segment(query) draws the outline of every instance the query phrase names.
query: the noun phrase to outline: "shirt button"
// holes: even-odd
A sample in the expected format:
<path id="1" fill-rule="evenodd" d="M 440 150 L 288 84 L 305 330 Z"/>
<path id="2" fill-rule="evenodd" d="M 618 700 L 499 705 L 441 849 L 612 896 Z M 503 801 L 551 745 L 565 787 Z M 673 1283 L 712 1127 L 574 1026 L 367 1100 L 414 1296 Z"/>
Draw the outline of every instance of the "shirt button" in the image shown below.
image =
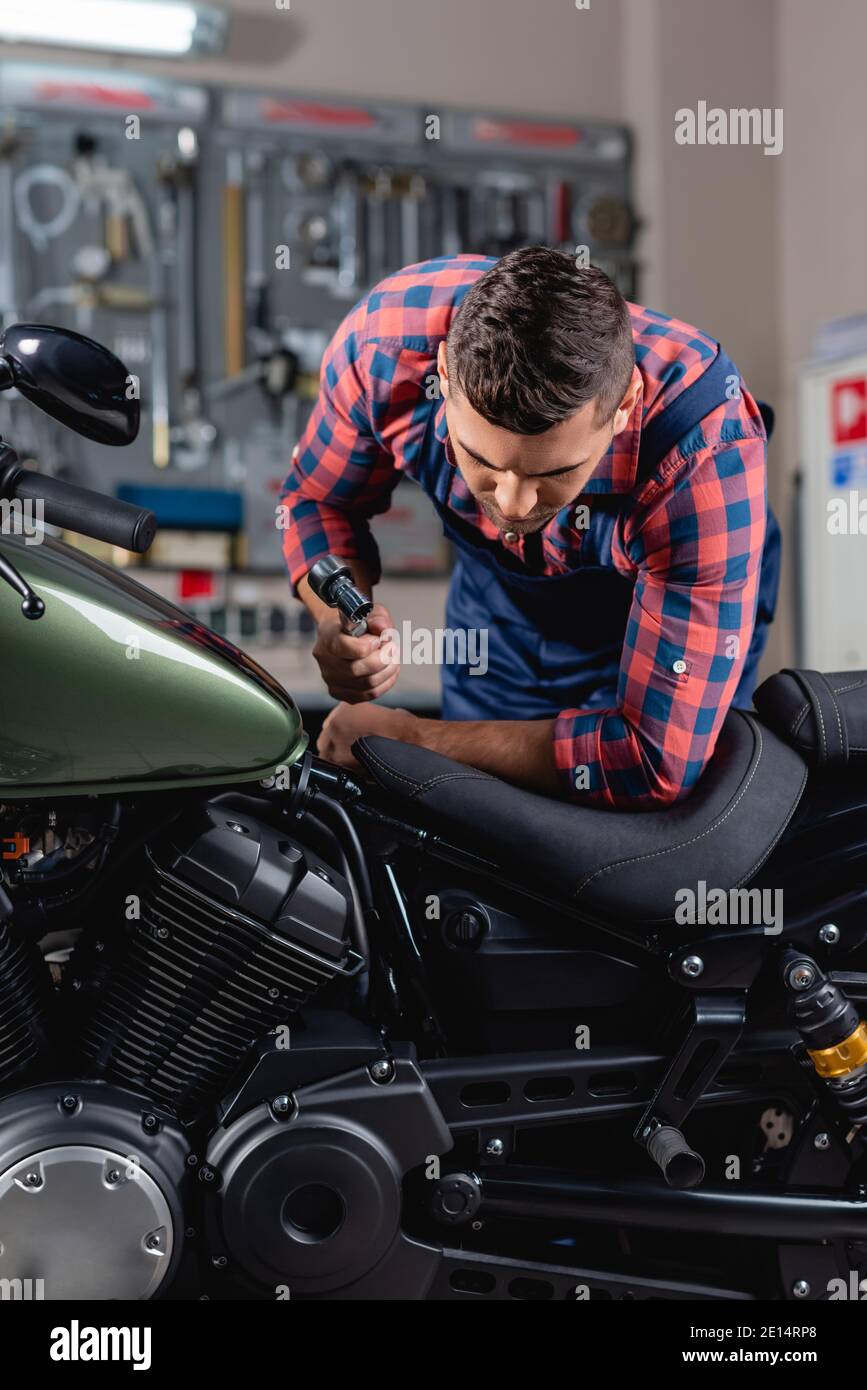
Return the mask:
<path id="1" fill-rule="evenodd" d="M 683 660 L 676 660 L 673 664 L 672 670 L 677 674 L 681 674 L 685 673 L 687 669 L 687 663 Z"/>
<path id="2" fill-rule="evenodd" d="M 506 543 L 514 543 L 518 539 L 517 535 L 514 531 L 508 530 L 503 533 L 503 538 Z"/>

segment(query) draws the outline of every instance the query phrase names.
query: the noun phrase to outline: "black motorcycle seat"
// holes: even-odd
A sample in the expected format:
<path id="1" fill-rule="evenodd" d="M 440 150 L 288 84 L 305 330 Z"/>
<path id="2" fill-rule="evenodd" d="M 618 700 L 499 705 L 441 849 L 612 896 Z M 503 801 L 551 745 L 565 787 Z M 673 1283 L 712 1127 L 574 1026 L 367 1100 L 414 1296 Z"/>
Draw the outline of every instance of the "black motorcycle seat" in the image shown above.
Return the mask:
<path id="1" fill-rule="evenodd" d="M 850 774 L 863 779 L 867 765 L 867 671 L 861 670 L 827 673 L 809 670 L 786 668 L 764 681 L 755 691 L 754 702 L 762 720 L 801 753 L 813 771 L 830 776 Z"/>
<path id="2" fill-rule="evenodd" d="M 674 920 L 677 891 L 704 881 L 708 888 L 731 890 L 749 881 L 770 854 L 800 802 L 809 771 L 801 755 L 762 724 L 752 712 L 732 709 L 724 722 L 713 758 L 691 794 L 681 802 L 658 812 L 611 811 L 574 805 L 523 790 L 483 772 L 423 748 L 379 736 L 357 739 L 352 751 L 377 784 L 393 796 L 414 806 L 414 818 L 461 846 L 541 886 L 548 896 L 564 897 L 591 917 L 657 926 Z"/>

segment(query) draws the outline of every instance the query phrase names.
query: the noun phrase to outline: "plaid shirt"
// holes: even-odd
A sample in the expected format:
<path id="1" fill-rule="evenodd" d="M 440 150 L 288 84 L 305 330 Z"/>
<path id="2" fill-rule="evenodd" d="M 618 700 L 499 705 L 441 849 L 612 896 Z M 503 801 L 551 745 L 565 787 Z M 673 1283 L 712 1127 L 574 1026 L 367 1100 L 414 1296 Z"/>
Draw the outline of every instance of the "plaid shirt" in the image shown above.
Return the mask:
<path id="1" fill-rule="evenodd" d="M 685 323 L 630 303 L 641 393 L 627 426 L 614 440 L 580 495 L 545 526 L 542 538 L 544 572 L 553 575 L 574 568 L 584 532 L 575 525 L 575 506 L 599 493 L 633 495 L 615 527 L 610 564 L 635 584 L 621 657 L 616 703 L 610 708 L 564 709 L 554 721 L 554 754 L 567 796 L 586 804 L 637 809 L 669 805 L 692 787 L 708 761 L 738 685 L 753 633 L 766 520 L 766 433 L 756 402 L 741 383 L 739 395 L 710 412 L 644 483 L 635 484 L 641 429 L 700 376 L 716 355 L 717 342 Z M 388 508 L 392 489 L 403 471 L 414 477 L 432 411 L 437 445 L 448 450 L 444 401 L 436 399 L 437 349 L 465 292 L 495 261 L 462 254 L 410 266 L 383 280 L 352 309 L 333 338 L 322 363 L 320 395 L 298 445 L 281 496 L 285 511 L 284 554 L 293 587 L 319 557 L 329 553 L 365 561 L 375 582 L 380 578 L 379 557 L 368 526 L 369 517 Z M 505 544 L 455 468 L 447 504 L 490 539 Z M 577 769 L 587 769 L 586 790 L 575 790 Z M 523 559 L 524 536 L 507 547 Z"/>

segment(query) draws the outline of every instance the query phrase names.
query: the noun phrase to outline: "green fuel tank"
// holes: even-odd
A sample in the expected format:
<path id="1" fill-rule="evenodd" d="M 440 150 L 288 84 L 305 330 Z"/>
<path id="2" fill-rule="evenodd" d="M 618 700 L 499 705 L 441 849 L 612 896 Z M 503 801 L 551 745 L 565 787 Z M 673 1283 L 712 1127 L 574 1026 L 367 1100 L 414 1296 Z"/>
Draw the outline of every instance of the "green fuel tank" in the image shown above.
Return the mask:
<path id="1" fill-rule="evenodd" d="M 308 743 L 296 705 L 278 682 L 242 652 L 124 574 L 48 537 L 29 545 L 23 536 L 1 535 L 0 550 L 45 602 L 44 616 L 32 621 L 21 614 L 21 598 L 6 582 L 0 582 L 0 801 L 186 787 L 259 780 L 300 758 Z"/>

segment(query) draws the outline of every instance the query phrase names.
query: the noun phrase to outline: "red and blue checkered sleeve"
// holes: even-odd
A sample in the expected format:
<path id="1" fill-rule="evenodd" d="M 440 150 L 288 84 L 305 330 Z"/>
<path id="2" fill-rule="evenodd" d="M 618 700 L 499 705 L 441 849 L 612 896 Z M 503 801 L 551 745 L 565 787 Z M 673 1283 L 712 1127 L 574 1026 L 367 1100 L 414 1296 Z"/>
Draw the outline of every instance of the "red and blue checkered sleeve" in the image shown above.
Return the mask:
<path id="1" fill-rule="evenodd" d="M 369 529 L 370 516 L 387 509 L 397 476 L 393 457 L 376 437 L 372 426 L 369 371 L 370 350 L 364 339 L 365 300 L 346 317 L 331 341 L 321 364 L 319 397 L 293 454 L 290 470 L 281 489 L 278 510 L 284 558 L 293 589 L 316 561 L 328 553 L 347 558 L 358 558 L 365 564 L 373 584 L 380 579 L 379 553 Z"/>
<path id="2" fill-rule="evenodd" d="M 637 574 L 620 666 L 617 692 L 610 709 L 564 710 L 554 723 L 555 759 L 570 799 L 609 808 L 655 810 L 679 800 L 694 786 L 712 753 L 744 668 L 754 628 L 767 513 L 764 435 L 718 443 L 698 451 L 687 463 L 674 453 L 624 530 L 623 549 L 614 561 Z"/>

